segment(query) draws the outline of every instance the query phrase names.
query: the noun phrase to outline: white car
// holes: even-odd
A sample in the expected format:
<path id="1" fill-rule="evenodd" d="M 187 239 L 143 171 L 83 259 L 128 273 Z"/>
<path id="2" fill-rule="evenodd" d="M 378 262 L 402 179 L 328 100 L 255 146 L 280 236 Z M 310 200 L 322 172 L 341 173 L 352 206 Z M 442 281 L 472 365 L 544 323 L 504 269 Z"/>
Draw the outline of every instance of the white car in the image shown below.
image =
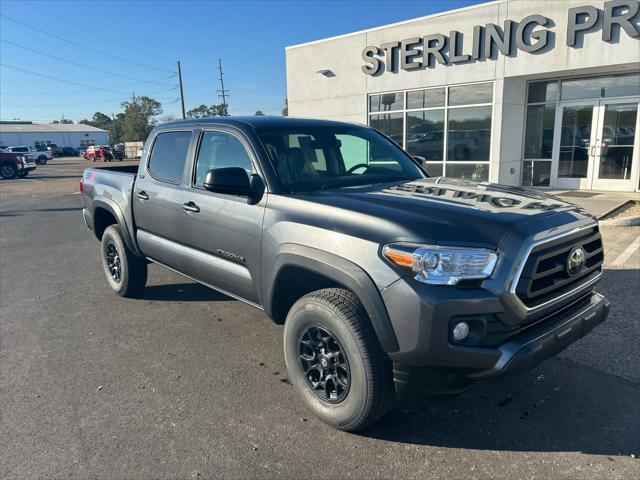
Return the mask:
<path id="1" fill-rule="evenodd" d="M 53 157 L 52 153 L 45 149 L 41 150 L 37 150 L 31 147 L 27 146 L 10 146 L 3 151 L 8 152 L 21 153 L 29 159 L 31 159 L 41 165 L 45 165 L 47 161 L 52 159 Z"/>

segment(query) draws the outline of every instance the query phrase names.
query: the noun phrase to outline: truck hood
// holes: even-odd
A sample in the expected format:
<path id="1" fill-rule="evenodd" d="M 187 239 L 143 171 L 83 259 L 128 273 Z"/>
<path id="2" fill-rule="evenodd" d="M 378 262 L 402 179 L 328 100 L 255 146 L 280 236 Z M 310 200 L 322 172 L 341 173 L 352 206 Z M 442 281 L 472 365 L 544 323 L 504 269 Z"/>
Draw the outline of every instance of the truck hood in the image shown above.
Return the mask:
<path id="1" fill-rule="evenodd" d="M 366 218 L 386 221 L 384 225 L 393 225 L 395 232 L 389 232 L 399 241 L 419 241 L 439 244 L 478 245 L 497 247 L 508 231 L 521 229 L 532 230 L 531 224 L 539 222 L 548 228 L 548 217 L 562 215 L 561 223 L 571 223 L 591 216 L 581 208 L 554 196 L 523 188 L 439 177 L 416 180 L 399 184 L 381 184 L 373 186 L 345 188 L 297 195 L 298 198 L 341 210 L 362 214 L 360 219 L 349 216 L 351 223 L 366 223 Z M 337 223 L 339 214 L 333 215 L 330 208 L 323 211 Z M 365 225 L 356 225 L 361 229 Z"/>

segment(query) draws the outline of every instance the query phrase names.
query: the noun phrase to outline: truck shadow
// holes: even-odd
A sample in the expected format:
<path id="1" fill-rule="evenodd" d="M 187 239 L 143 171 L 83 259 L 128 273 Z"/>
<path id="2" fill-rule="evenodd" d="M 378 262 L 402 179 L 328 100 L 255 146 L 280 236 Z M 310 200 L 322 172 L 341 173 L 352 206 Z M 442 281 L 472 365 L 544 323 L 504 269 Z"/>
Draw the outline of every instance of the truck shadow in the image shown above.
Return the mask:
<path id="1" fill-rule="evenodd" d="M 613 375 L 600 372 L 563 359 L 552 359 L 532 371 L 521 376 L 497 380 L 481 385 L 457 398 L 450 400 L 424 400 L 423 406 L 400 404 L 377 424 L 363 432 L 364 436 L 396 442 L 424 445 L 482 450 L 556 452 L 579 452 L 610 455 L 627 455 L 640 453 L 639 417 L 637 403 L 640 393 L 638 385 Z"/>
<path id="2" fill-rule="evenodd" d="M 196 283 L 186 283 L 165 284 L 148 286 L 144 289 L 143 297 L 145 300 L 166 301 L 234 301 L 234 299 L 200 284 Z"/>
<path id="3" fill-rule="evenodd" d="M 639 360 L 637 333 L 637 313 L 640 309 L 638 294 L 640 271 L 632 269 L 606 270 L 596 290 L 607 296 L 612 303 L 609 319 L 557 357 L 548 360 L 526 374 L 488 381 L 453 399 L 447 400 L 426 399 L 397 405 L 385 418 L 362 433 L 366 436 L 390 441 L 453 448 L 466 448 L 482 450 L 559 452 L 570 451 L 614 456 L 640 454 L 640 384 L 637 371 Z"/>

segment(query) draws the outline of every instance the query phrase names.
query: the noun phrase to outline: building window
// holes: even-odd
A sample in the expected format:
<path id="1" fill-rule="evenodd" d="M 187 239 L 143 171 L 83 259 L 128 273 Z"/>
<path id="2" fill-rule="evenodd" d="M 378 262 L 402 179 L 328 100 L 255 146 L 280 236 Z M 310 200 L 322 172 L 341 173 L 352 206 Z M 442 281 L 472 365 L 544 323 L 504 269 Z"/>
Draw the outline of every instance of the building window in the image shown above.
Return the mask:
<path id="1" fill-rule="evenodd" d="M 36 140 L 38 141 L 34 141 L 34 146 L 36 149 L 40 148 L 44 148 L 51 144 L 52 142 L 49 140 Z"/>
<path id="2" fill-rule="evenodd" d="M 522 186 L 539 186 L 546 187 L 550 186 L 551 176 L 551 162 L 553 151 L 556 109 L 560 88 L 558 81 L 529 82 L 525 125 L 522 179 Z"/>
<path id="3" fill-rule="evenodd" d="M 369 125 L 385 133 L 412 155 L 424 157 L 427 169 L 432 176 L 444 176 L 485 181 L 489 178 L 490 147 L 491 135 L 493 92 L 493 82 L 477 84 L 441 87 L 373 95 L 369 96 Z"/>
<path id="4" fill-rule="evenodd" d="M 80 140 L 80 147 L 82 148 L 86 148 L 90 146 L 94 146 L 95 144 L 95 140 L 91 139 L 84 139 Z"/>
<path id="5" fill-rule="evenodd" d="M 571 79 L 562 81 L 561 96 L 561 100 L 578 100 L 594 98 L 602 98 L 626 96 L 636 96 L 640 95 L 640 73 L 623 75 L 599 77 Z"/>

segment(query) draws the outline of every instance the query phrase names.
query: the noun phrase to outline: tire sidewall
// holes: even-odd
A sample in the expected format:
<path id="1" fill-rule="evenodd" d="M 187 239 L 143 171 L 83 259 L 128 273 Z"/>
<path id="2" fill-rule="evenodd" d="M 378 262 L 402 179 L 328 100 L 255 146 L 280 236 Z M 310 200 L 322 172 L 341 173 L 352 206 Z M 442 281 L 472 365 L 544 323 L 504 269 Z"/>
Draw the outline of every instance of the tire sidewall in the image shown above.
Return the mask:
<path id="1" fill-rule="evenodd" d="M 112 290 L 119 294 L 126 290 L 129 279 L 129 266 L 125 246 L 118 228 L 110 226 L 103 233 L 101 244 L 101 259 L 104 273 L 108 283 Z M 111 242 L 115 247 L 119 257 L 121 270 L 120 278 L 120 282 L 116 282 L 111 276 L 107 262 L 107 247 Z"/>
<path id="2" fill-rule="evenodd" d="M 338 312 L 322 302 L 312 299 L 306 299 L 295 304 L 290 311 L 285 325 L 284 340 L 284 347 L 285 359 L 291 382 L 314 414 L 326 422 L 339 428 L 348 428 L 359 420 L 367 408 L 369 380 L 361 346 L 351 330 Z M 338 339 L 344 350 L 348 360 L 350 373 L 350 383 L 349 390 L 345 399 L 339 403 L 332 404 L 321 399 L 314 393 L 305 376 L 299 357 L 299 341 L 304 332 L 311 326 L 319 326 L 329 331 Z"/>
<path id="3" fill-rule="evenodd" d="M 9 163 L 7 163 L 0 166 L 0 171 L 2 178 L 7 179 L 11 179 L 16 177 L 17 171 L 15 167 Z M 11 176 L 5 176 L 4 171 L 7 168 L 11 168 L 11 169 L 13 173 Z"/>

